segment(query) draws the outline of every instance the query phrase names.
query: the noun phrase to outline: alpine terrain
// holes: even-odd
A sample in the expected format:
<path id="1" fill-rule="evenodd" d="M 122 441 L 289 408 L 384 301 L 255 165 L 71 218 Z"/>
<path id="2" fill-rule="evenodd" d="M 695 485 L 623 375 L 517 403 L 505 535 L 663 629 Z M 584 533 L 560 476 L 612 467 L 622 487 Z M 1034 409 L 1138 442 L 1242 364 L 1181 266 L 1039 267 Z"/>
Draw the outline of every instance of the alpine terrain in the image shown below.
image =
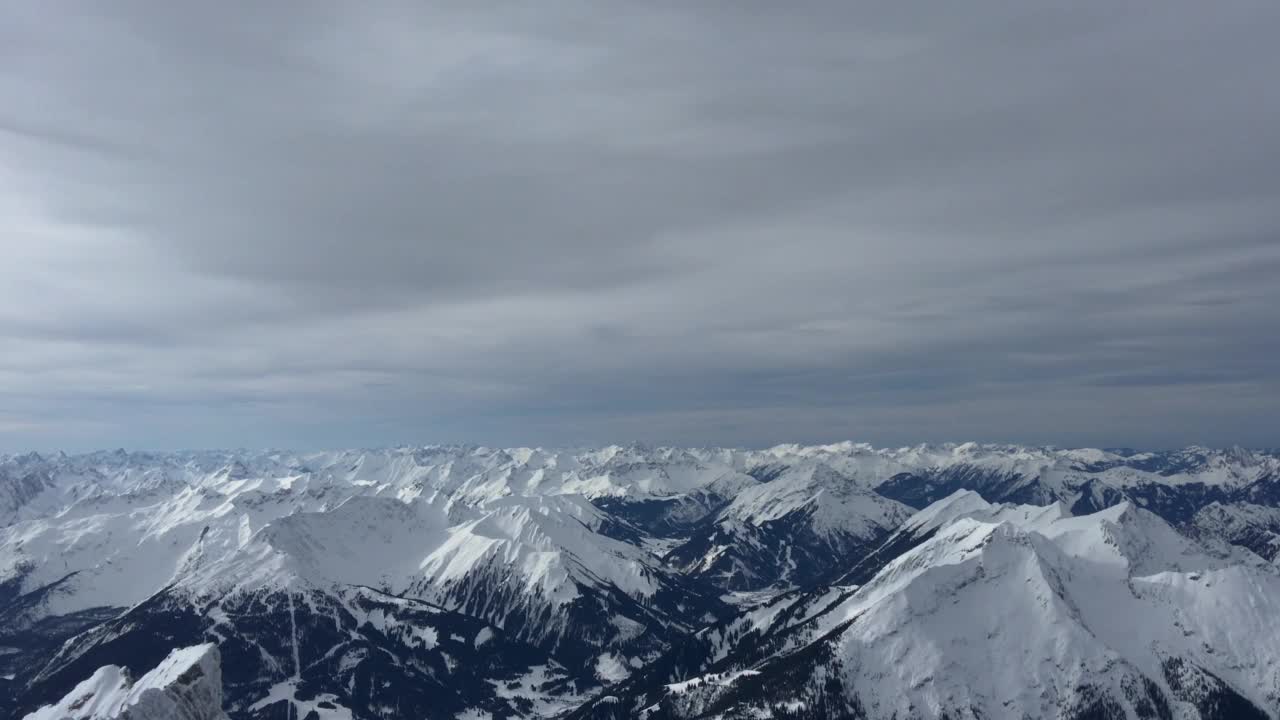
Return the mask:
<path id="1" fill-rule="evenodd" d="M 1280 719 L 1280 452 L 1198 448 L 1161 452 L 959 444 L 886 449 L 845 443 L 757 450 L 623 446 L 568 450 L 443 446 L 328 452 L 115 452 L 0 456 L 0 717 L 31 720 L 416 719 L 617 718 L 1116 719 Z"/>

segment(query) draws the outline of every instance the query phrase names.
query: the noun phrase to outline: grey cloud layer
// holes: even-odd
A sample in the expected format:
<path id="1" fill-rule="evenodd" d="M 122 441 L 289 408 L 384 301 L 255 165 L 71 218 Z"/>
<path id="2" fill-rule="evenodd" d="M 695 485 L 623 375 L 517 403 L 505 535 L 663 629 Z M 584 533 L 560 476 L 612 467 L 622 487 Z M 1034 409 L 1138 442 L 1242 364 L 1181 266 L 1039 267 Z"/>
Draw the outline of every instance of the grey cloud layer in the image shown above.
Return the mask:
<path id="1" fill-rule="evenodd" d="M 1268 2 L 1079 3 L 1055 9 L 989 1 L 907 9 L 900 3 L 814 3 L 803 12 L 765 3 L 556 3 L 482 10 L 473 4 L 213 4 L 200 9 L 153 2 L 5 6 L 0 29 L 0 380 L 0 449 L 67 446 L 340 445 L 447 440 L 561 445 L 623 439 L 744 444 L 853 437 L 887 443 L 969 438 L 1071 444 L 1278 444 L 1280 318 L 1280 93 L 1269 75 L 1280 63 L 1280 10 Z"/>

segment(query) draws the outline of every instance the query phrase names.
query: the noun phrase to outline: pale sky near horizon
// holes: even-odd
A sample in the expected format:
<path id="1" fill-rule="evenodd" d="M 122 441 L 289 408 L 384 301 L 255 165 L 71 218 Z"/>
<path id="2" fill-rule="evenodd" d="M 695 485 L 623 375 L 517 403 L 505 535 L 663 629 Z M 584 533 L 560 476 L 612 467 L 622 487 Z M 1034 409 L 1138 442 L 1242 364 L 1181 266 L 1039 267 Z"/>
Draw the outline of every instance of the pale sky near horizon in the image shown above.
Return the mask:
<path id="1" fill-rule="evenodd" d="M 1260 1 L 1043 4 L 996 0 L 965 3 L 559 2 L 516 4 L 385 2 L 174 3 L 150 1 L 36 3 L 0 2 L 0 452 L 60 448 L 328 447 L 464 441 L 496 445 L 584 445 L 611 442 L 747 445 L 851 439 L 889 445 L 971 440 L 1067 445 L 1170 447 L 1188 444 L 1280 446 L 1280 43 L 1280 4 Z"/>

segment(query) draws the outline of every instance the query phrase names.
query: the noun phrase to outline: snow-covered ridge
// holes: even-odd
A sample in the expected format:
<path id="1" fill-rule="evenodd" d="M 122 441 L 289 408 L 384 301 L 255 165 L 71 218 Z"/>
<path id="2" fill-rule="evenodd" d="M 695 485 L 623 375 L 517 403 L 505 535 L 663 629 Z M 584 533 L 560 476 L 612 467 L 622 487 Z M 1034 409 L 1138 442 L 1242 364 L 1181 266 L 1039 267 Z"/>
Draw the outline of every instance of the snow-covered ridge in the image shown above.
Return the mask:
<path id="1" fill-rule="evenodd" d="M 223 711 L 221 670 L 218 649 L 213 643 L 176 649 L 156 667 L 135 680 L 130 679 L 127 670 L 115 665 L 103 666 L 60 701 L 27 715 L 25 720 L 228 720 Z"/>
<path id="2" fill-rule="evenodd" d="M 1215 502 L 1198 511 L 1192 520 L 1192 529 L 1202 537 L 1218 538 L 1248 548 L 1262 557 L 1280 564 L 1280 508 L 1264 506 L 1243 502 L 1227 504 Z"/>
<path id="3" fill-rule="evenodd" d="M 1085 516 L 1072 516 L 1062 504 L 1043 507 L 988 504 L 970 494 L 957 494 L 921 511 L 905 525 L 934 530 L 929 539 L 888 563 L 871 581 L 781 639 L 771 659 L 754 666 L 750 687 L 726 694 L 736 677 L 731 663 L 705 679 L 668 686 L 662 707 L 676 718 L 712 712 L 723 717 L 772 717 L 775 711 L 824 708 L 818 715 L 859 710 L 866 717 L 1069 717 L 1104 704 L 1120 717 L 1147 717 L 1158 704 L 1167 704 L 1178 717 L 1275 717 L 1280 705 L 1280 647 L 1274 641 L 1274 621 L 1280 617 L 1280 571 L 1251 553 L 1224 545 L 1204 546 L 1180 534 L 1155 515 L 1125 503 Z M 765 607 L 758 626 L 779 609 Z M 827 678 L 843 689 L 833 697 Z"/>
<path id="4" fill-rule="evenodd" d="M 603 516 L 586 500 L 621 502 L 697 497 L 679 508 L 691 528 L 720 502 L 729 503 L 714 517 L 723 524 L 756 527 L 807 511 L 813 530 L 869 537 L 901 521 L 903 513 L 879 495 L 915 502 L 894 492 L 936 483 L 942 496 L 976 478 L 1014 478 L 993 489 L 1012 495 L 1098 505 L 1146 491 L 1136 502 L 1162 503 L 1168 495 L 1148 488 L 1204 487 L 1200 503 L 1243 495 L 1251 504 L 1280 502 L 1280 458 L 1273 452 L 1192 448 L 1170 453 L 1141 453 L 973 444 L 878 448 L 863 444 L 844 443 L 821 446 L 782 445 L 764 450 L 615 446 L 582 450 L 440 446 L 308 453 L 233 451 L 154 453 L 113 452 L 0 456 L 0 582 L 17 583 L 21 593 L 58 585 L 41 602 L 49 614 L 76 612 L 92 606 L 128 606 L 198 568 L 208 568 L 240 553 L 269 525 L 266 544 L 299 558 L 312 546 L 334 547 L 331 553 L 312 552 L 308 574 L 393 588 L 415 562 L 433 574 L 458 575 L 458 558 L 483 556 L 463 534 L 415 530 L 413 543 L 364 535 L 349 522 L 396 527 L 397 506 L 385 503 L 362 506 L 366 514 L 380 507 L 389 517 L 357 518 L 351 500 L 361 497 L 419 503 L 447 519 L 427 522 L 480 531 L 521 512 L 501 503 L 527 504 L 543 534 L 562 524 L 551 516 L 572 517 L 594 533 L 612 534 L 618 518 Z M 380 557 L 372 568 L 358 549 L 366 540 L 395 546 L 398 557 Z M 582 553 L 582 566 L 599 576 L 593 557 L 615 558 L 630 551 L 599 541 L 613 549 Z M 648 587 L 644 572 L 625 572 L 632 593 L 642 595 Z M 508 538 L 529 552 L 545 552 L 529 535 Z M 448 536 L 455 540 L 453 549 L 426 561 Z M 558 535 L 578 544 L 573 522 Z M 691 551 L 690 558 L 716 552 L 714 538 L 707 548 Z M 1188 520 L 1200 507 L 1192 504 L 1184 511 Z"/>
<path id="5" fill-rule="evenodd" d="M 1186 625 L 1208 600 L 1192 573 L 1250 601 L 1253 586 L 1268 587 L 1266 558 L 1280 545 L 1280 454 L 1262 451 L 1189 449 L 1162 453 L 965 444 L 883 448 L 841 442 L 824 446 L 782 445 L 763 450 L 615 446 L 593 449 L 434 447 L 304 453 L 250 451 L 2 456 L 0 464 L 0 644 L 30 657 L 51 658 L 71 636 L 118 619 L 131 607 L 185 626 L 184 645 L 200 641 L 210 620 L 219 638 L 241 638 L 257 663 L 255 607 L 273 607 L 275 622 L 293 617 L 296 599 L 314 627 L 325 627 L 328 610 L 358 617 L 346 598 L 364 589 L 409 603 L 455 613 L 555 662 L 583 693 L 593 683 L 624 684 L 696 635 L 714 639 L 708 658 L 732 663 L 737 642 L 750 633 L 759 653 L 799 653 L 824 632 L 850 638 L 839 663 L 877 669 L 891 653 L 877 636 L 857 636 L 874 617 L 916 642 L 936 645 L 934 675 L 884 681 L 923 703 L 945 701 L 916 692 L 955 671 L 948 643 L 984 647 L 987 637 L 935 635 L 927 623 L 954 598 L 975 613 L 998 598 L 965 599 L 998 577 L 1023 577 L 1005 610 L 1103 639 L 1074 645 L 1087 664 L 1106 657 L 1175 691 L 1152 663 L 1167 652 L 1113 647 L 1071 578 L 1092 577 L 1100 586 L 1144 591 L 1138 611 Z M 1175 648 L 1183 675 L 1204 666 L 1241 697 L 1262 704 L 1270 691 L 1245 690 L 1259 679 L 1153 634 L 1143 640 Z M 733 687 L 741 666 L 702 684 L 669 678 L 688 698 Z M 19 687 L 36 673 L 0 651 L 0 692 Z M 373 620 L 358 629 L 361 649 L 398 647 Z M 389 632 L 417 640 L 376 660 L 393 664 L 427 641 L 398 625 Z M 108 653 L 49 691 L 57 696 L 101 664 L 127 662 Z M 263 690 L 236 680 L 238 709 L 249 706 L 243 694 Z M 149 634 L 154 628 L 124 623 L 111 632 Z M 752 597 L 732 624 L 734 598 Z M 433 673 L 454 661 L 432 655 Z M 342 696 L 375 697 L 374 687 Z M 1045 603 L 1050 615 L 1021 604 Z"/>
<path id="6" fill-rule="evenodd" d="M 845 561 L 874 546 L 912 513 L 909 507 L 883 496 L 821 462 L 807 460 L 786 469 L 769 466 L 765 481 L 744 488 L 722 509 L 694 531 L 689 541 L 673 549 L 666 557 L 671 564 L 732 590 L 755 590 L 772 585 L 808 585 Z"/>
<path id="7" fill-rule="evenodd" d="M 742 523 L 759 526 L 782 519 L 802 511 L 810 514 L 814 531 L 823 534 L 843 532 L 864 538 L 895 527 L 911 513 L 907 508 L 873 492 L 823 462 L 805 464 L 783 472 L 772 480 L 743 489 L 719 515 L 718 523 Z"/>
<path id="8" fill-rule="evenodd" d="M 514 571 L 520 580 L 522 591 L 559 604 L 576 598 L 579 585 L 612 585 L 635 597 L 650 597 L 656 590 L 653 558 L 638 547 L 601 535 L 594 530 L 602 521 L 601 512 L 581 499 L 568 497 L 529 499 L 508 498 L 487 503 L 476 519 L 450 529 L 448 538 L 421 561 L 421 577 L 414 583 L 423 587 L 446 587 L 461 580 L 479 566 L 498 565 L 507 573 Z"/>

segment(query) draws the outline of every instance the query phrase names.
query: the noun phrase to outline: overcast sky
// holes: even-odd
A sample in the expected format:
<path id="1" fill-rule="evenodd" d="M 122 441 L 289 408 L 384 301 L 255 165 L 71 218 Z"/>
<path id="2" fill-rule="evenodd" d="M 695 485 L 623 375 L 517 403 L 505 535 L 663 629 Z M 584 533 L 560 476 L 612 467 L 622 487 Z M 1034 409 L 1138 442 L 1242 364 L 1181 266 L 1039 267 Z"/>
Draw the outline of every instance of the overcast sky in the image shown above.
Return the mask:
<path id="1" fill-rule="evenodd" d="M 1029 2 L 658 3 L 3 2 L 0 18 L 0 451 L 61 448 L 320 447 L 442 442 L 575 445 L 622 441 L 746 445 L 855 439 L 890 445 L 970 440 L 1106 446 L 1280 445 L 1280 2 Z"/>

